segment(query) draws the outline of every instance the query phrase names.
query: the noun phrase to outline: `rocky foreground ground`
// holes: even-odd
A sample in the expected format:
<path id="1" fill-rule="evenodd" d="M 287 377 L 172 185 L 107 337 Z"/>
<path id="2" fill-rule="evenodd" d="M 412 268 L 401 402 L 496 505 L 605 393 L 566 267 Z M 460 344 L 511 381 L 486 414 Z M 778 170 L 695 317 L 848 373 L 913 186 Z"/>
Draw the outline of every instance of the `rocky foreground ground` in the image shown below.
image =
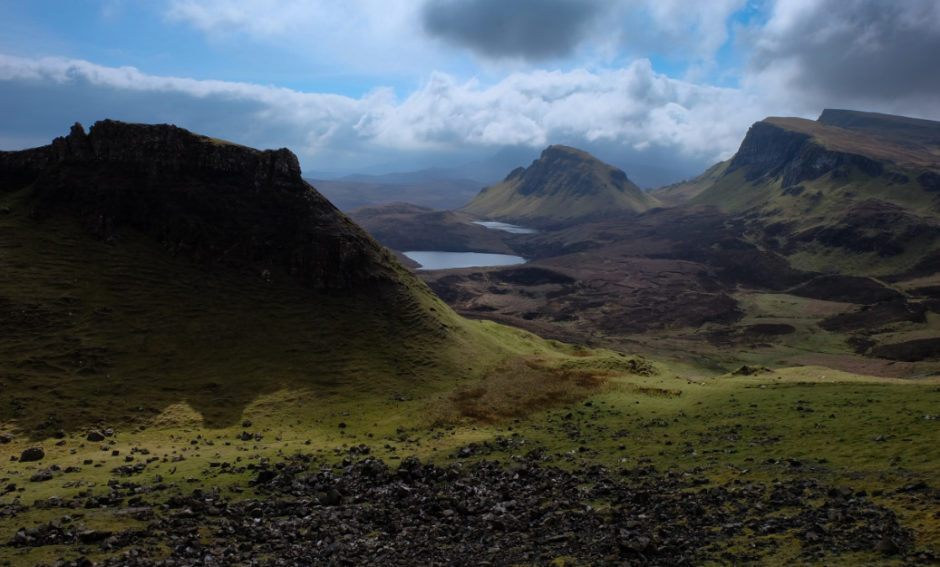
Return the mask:
<path id="1" fill-rule="evenodd" d="M 913 564 L 935 563 L 939 558 L 929 550 L 916 549 L 911 531 L 900 525 L 894 513 L 872 501 L 873 495 L 803 477 L 763 482 L 732 481 L 717 485 L 698 472 L 661 472 L 649 465 L 613 470 L 598 466 L 571 471 L 556 467 L 545 453 L 537 449 L 506 461 L 455 462 L 447 465 L 423 464 L 412 456 L 393 468 L 373 457 L 365 446 L 354 448 L 341 464 L 332 467 L 308 455 L 295 455 L 280 462 L 237 467 L 224 463 L 211 463 L 214 472 L 250 473 L 255 498 L 215 489 L 174 496 L 161 477 L 145 475 L 145 465 L 125 466 L 107 494 L 70 500 L 37 501 L 33 506 L 61 510 L 61 517 L 39 527 L 21 530 L 3 545 L 21 548 L 52 545 L 79 551 L 84 556 L 57 565 L 93 565 L 88 556 L 110 555 L 100 565 L 545 565 L 559 558 L 577 565 L 677 565 L 746 563 L 782 553 L 813 563 L 849 554 Z M 137 527 L 111 532 L 80 527 L 84 510 L 115 507 Z M 921 499 L 940 500 L 940 495 L 919 481 L 898 490 Z M 0 510 L 0 515 L 14 518 L 27 507 L 16 501 Z M 480 447 L 472 445 L 457 451 L 457 459 L 474 457 Z"/>

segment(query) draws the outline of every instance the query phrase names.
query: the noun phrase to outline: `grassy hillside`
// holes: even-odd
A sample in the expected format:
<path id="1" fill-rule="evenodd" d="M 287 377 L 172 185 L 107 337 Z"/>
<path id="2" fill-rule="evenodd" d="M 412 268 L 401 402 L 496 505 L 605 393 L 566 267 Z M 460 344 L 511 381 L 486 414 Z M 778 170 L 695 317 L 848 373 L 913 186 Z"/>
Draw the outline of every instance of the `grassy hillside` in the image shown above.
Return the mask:
<path id="1" fill-rule="evenodd" d="M 128 228 L 111 243 L 93 239 L 68 215 L 57 215 L 38 222 L 29 217 L 28 191 L 3 196 L 0 206 L 13 212 L 0 216 L 0 252 L 5 268 L 0 276 L 0 310 L 5 322 L 0 339 L 0 429 L 24 438 L 43 439 L 59 431 L 74 432 L 98 425 L 146 426 L 172 405 L 186 403 L 207 427 L 227 427 L 239 422 L 247 406 L 272 392 L 304 392 L 315 399 L 309 413 L 340 403 L 381 404 L 395 396 L 408 398 L 450 388 L 483 375 L 508 356 L 558 351 L 554 346 L 522 331 L 459 318 L 423 284 L 388 257 L 406 285 L 391 295 L 353 298 L 310 290 L 285 273 L 271 272 L 263 278 L 226 270 L 211 270 L 169 255 L 149 239 Z"/>
<path id="2" fill-rule="evenodd" d="M 692 179 L 659 188 L 649 193 L 665 205 L 669 206 L 676 205 L 688 201 L 703 191 L 711 187 L 722 175 L 727 168 L 729 161 L 727 160 L 713 165 L 700 175 Z"/>

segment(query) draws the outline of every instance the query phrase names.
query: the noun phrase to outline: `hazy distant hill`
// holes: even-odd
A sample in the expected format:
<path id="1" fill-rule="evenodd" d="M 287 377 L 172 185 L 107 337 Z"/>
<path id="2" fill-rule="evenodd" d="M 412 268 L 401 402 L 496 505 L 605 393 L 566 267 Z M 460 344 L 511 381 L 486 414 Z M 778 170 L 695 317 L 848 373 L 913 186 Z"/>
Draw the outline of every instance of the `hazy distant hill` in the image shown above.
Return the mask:
<path id="1" fill-rule="evenodd" d="M 359 173 L 336 177 L 313 173 L 309 181 L 334 204 L 343 211 L 403 202 L 441 210 L 455 209 L 471 200 L 483 187 L 497 182 L 510 170 L 532 159 L 535 151 L 527 148 L 506 148 L 487 158 L 449 167 L 437 167 L 418 170 L 378 174 Z"/>
<path id="2" fill-rule="evenodd" d="M 380 206 L 398 202 L 406 202 L 425 207 L 444 210 L 454 209 L 465 203 L 478 193 L 483 183 L 468 179 L 434 179 L 392 183 L 383 181 L 349 180 L 345 178 L 339 180 L 307 179 L 311 184 L 332 203 L 341 210 L 348 212 L 359 208 Z M 386 176 L 377 176 L 373 179 L 384 180 Z"/>
<path id="3" fill-rule="evenodd" d="M 387 205 L 357 209 L 349 213 L 354 220 L 385 246 L 398 251 L 423 250 L 436 250 L 456 252 L 479 252 L 511 254 L 512 250 L 505 241 L 511 236 L 503 231 L 489 229 L 473 222 L 473 218 L 464 213 L 449 211 L 436 210 L 407 203 L 395 203 Z"/>
<path id="4" fill-rule="evenodd" d="M 502 182 L 484 189 L 460 210 L 483 218 L 540 226 L 568 223 L 603 216 L 641 212 L 658 205 L 656 199 L 643 191 L 630 181 L 622 170 L 604 163 L 583 151 L 565 146 L 550 146 L 527 168 L 516 168 Z"/>

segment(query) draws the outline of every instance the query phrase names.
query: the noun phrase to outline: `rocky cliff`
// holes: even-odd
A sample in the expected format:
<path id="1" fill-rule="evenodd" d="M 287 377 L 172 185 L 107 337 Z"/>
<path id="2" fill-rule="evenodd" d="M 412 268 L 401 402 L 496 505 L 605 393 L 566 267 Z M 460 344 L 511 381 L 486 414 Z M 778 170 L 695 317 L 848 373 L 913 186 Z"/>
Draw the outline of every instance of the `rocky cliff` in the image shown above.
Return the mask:
<path id="1" fill-rule="evenodd" d="M 804 214 L 814 206 L 807 199 L 811 198 L 837 208 L 861 200 L 874 198 L 918 210 L 940 212 L 940 159 L 940 123 L 903 117 L 843 110 L 825 110 L 817 121 L 795 118 L 772 117 L 753 124 L 725 171 L 694 199 L 698 202 L 713 204 L 730 211 L 741 211 L 756 207 L 781 211 L 794 203 L 777 202 L 789 196 L 807 201 L 798 205 Z"/>
<path id="2" fill-rule="evenodd" d="M 864 275 L 892 276 L 916 269 L 917 273 L 929 272 L 936 264 L 934 252 L 940 245 L 940 234 L 937 230 L 940 207 L 940 122 L 845 110 L 825 110 L 818 120 L 770 117 L 753 125 L 725 170 L 690 202 L 713 205 L 739 217 L 739 222 L 768 249 L 776 249 L 797 262 L 796 267 L 806 270 L 837 270 Z"/>
<path id="3" fill-rule="evenodd" d="M 831 149 L 823 142 L 813 137 L 812 126 L 800 123 L 798 119 L 770 119 L 752 125 L 726 172 L 731 173 L 739 169 L 745 169 L 747 181 L 754 181 L 765 176 L 780 177 L 782 186 L 786 187 L 817 178 L 826 173 L 834 172 L 838 175 L 846 175 L 849 168 L 856 167 L 868 175 L 877 176 L 883 173 L 885 167 L 876 160 L 859 153 Z"/>
<path id="4" fill-rule="evenodd" d="M 50 146 L 16 152 L 0 152 L 0 179 L 4 192 L 32 186 L 32 216 L 39 220 L 57 213 L 73 215 L 96 237 L 119 241 L 123 230 L 135 230 L 153 237 L 174 254 L 189 257 L 203 264 L 219 264 L 268 277 L 273 273 L 285 272 L 315 289 L 336 292 L 366 292 L 395 282 L 399 276 L 386 251 L 303 180 L 297 158 L 287 149 L 261 151 L 201 136 L 171 125 L 129 124 L 107 120 L 96 123 L 88 133 L 76 123 L 68 136 L 55 139 Z"/>
<path id="5" fill-rule="evenodd" d="M 560 224 L 602 216 L 642 212 L 658 204 L 656 200 L 633 184 L 622 170 L 604 163 L 587 153 L 574 148 L 556 145 L 548 147 L 529 167 L 514 169 L 501 183 L 486 188 L 460 210 L 485 218 L 537 225 Z"/>

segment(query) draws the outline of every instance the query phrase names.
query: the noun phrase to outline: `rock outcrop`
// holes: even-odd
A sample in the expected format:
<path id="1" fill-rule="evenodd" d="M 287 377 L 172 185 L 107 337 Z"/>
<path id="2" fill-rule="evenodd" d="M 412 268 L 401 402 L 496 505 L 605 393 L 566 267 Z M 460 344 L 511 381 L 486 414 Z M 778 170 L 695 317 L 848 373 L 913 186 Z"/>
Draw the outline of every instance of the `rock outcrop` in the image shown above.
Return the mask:
<path id="1" fill-rule="evenodd" d="M 107 120 L 96 123 L 87 134 L 79 123 L 73 126 L 69 136 L 55 139 L 50 146 L 16 152 L 0 152 L 0 181 L 5 192 L 32 185 L 33 216 L 40 220 L 54 214 L 73 214 L 95 237 L 119 240 L 123 231 L 134 230 L 152 236 L 173 253 L 207 264 L 219 264 L 260 274 L 286 272 L 318 290 L 347 293 L 374 290 L 399 278 L 387 252 L 303 180 L 297 157 L 286 149 L 260 151 L 198 135 L 172 125 L 142 125 Z"/>
<path id="2" fill-rule="evenodd" d="M 786 188 L 802 182 L 816 179 L 827 173 L 834 172 L 839 176 L 846 176 L 850 168 L 854 167 L 871 176 L 881 175 L 885 170 L 881 163 L 862 154 L 829 149 L 809 132 L 791 127 L 793 122 L 800 119 L 777 119 L 772 118 L 754 124 L 749 130 L 737 153 L 729 165 L 727 173 L 732 173 L 739 169 L 745 169 L 747 181 L 754 181 L 764 176 L 781 177 L 781 185 Z"/>

